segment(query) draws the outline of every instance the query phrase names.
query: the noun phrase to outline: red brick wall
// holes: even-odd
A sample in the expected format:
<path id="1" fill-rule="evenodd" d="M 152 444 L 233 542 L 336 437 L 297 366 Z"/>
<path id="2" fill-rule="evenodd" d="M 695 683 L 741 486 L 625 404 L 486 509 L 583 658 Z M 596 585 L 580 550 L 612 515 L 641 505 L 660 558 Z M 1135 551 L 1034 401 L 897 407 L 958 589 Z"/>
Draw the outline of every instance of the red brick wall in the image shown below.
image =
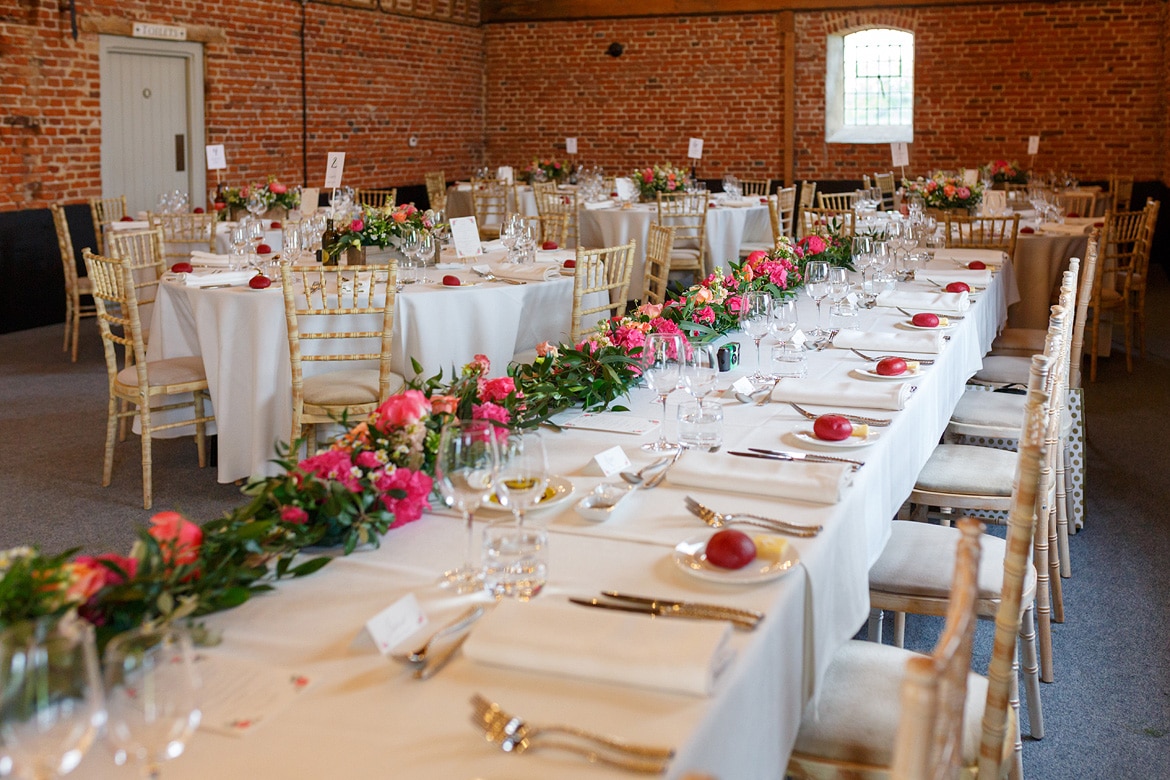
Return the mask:
<path id="1" fill-rule="evenodd" d="M 327 151 L 346 151 L 346 184 L 370 187 L 421 183 L 426 171 L 442 169 L 452 178 L 466 174 L 483 155 L 483 32 L 478 28 L 315 4 L 307 5 L 309 136 L 309 184 L 322 182 Z M 57 4 L 22 0 L 0 0 L 0 210 L 42 208 L 56 199 L 73 201 L 101 194 L 98 34 L 83 32 L 76 43 L 71 37 L 68 14 L 59 12 Z M 301 4 L 287 0 L 241 0 L 237 2 L 165 3 L 160 0 L 93 0 L 77 5 L 82 16 L 206 26 L 223 30 L 223 42 L 204 45 L 206 143 L 225 143 L 230 168 L 226 178 L 238 182 L 263 179 L 270 174 L 298 183 L 303 175 L 299 43 Z M 405 140 L 413 133 L 420 144 L 411 150 Z"/>

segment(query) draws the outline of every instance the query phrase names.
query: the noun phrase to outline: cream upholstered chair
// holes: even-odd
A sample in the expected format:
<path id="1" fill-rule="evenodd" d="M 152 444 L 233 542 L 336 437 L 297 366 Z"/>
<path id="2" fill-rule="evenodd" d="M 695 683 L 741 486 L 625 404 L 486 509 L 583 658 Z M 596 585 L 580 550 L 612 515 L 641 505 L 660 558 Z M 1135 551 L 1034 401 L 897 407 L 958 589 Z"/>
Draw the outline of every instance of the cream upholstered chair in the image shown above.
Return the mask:
<path id="1" fill-rule="evenodd" d="M 432 210 L 436 211 L 445 210 L 447 197 L 446 192 L 447 185 L 444 171 L 438 171 L 425 173 L 425 181 L 429 205 Z"/>
<path id="2" fill-rule="evenodd" d="M 773 179 L 765 179 L 761 180 L 755 179 L 740 178 L 739 181 L 741 189 L 741 194 L 745 197 L 753 196 L 758 197 L 766 197 L 771 194 Z"/>
<path id="3" fill-rule="evenodd" d="M 794 237 L 796 224 L 796 186 L 779 189 L 776 194 L 777 214 L 780 225 L 780 231 L 784 236 Z"/>
<path id="4" fill-rule="evenodd" d="M 856 215 L 851 209 L 839 210 L 823 208 L 802 208 L 800 213 L 801 237 L 817 234 L 823 235 L 835 228 L 841 237 L 855 235 Z"/>
<path id="5" fill-rule="evenodd" d="M 1015 710 L 1011 707 L 1016 687 L 1016 644 L 1025 612 L 1029 550 L 1031 546 L 1047 416 L 1046 397 L 1041 388 L 1047 358 L 1035 356 L 1036 369 L 1030 378 L 1023 438 L 1017 460 L 1006 542 L 992 550 L 987 536 L 979 536 L 982 553 L 977 580 L 982 601 L 988 565 L 1001 561 L 995 570 L 1001 573 L 992 655 L 987 677 L 969 675 L 965 723 L 960 755 L 963 776 L 987 779 L 1022 775 Z M 815 701 L 808 704 L 787 770 L 794 778 L 875 778 L 888 776 L 900 718 L 897 702 L 908 651 L 872 642 L 847 642 L 834 657 Z M 962 532 L 955 528 L 904 523 L 939 530 L 939 538 L 931 545 L 928 559 L 914 559 L 912 566 L 929 565 L 933 571 L 944 571 L 943 587 L 949 596 L 955 544 Z"/>
<path id="6" fill-rule="evenodd" d="M 1140 211 L 1118 212 L 1106 214 L 1101 241 L 1101 253 L 1098 265 L 1093 297 L 1090 303 L 1092 320 L 1089 326 L 1090 361 L 1089 382 L 1096 381 L 1102 313 L 1109 311 L 1120 311 L 1123 315 L 1127 369 L 1132 371 L 1132 334 L 1124 292 L 1124 280 L 1135 262 L 1140 262 L 1147 226 L 1148 212 L 1144 209 Z M 1122 289 L 1118 289 L 1118 282 L 1122 282 Z"/>
<path id="7" fill-rule="evenodd" d="M 632 241 L 626 245 L 596 249 L 577 249 L 570 337 L 573 344 L 579 342 L 584 334 L 592 328 L 593 323 L 586 320 L 604 312 L 606 317 L 621 317 L 625 313 L 636 242 Z M 586 296 L 600 292 L 608 298 L 604 304 L 597 304 L 586 301 Z"/>
<path id="8" fill-rule="evenodd" d="M 981 552 L 979 539 L 983 529 L 975 519 L 965 518 L 956 525 L 960 533 L 954 556 L 954 569 L 943 632 L 930 656 L 912 656 L 906 661 L 900 695 L 901 711 L 894 745 L 890 780 L 934 780 L 957 777 L 959 772 L 974 635 L 977 618 L 976 601 Z"/>
<path id="9" fill-rule="evenodd" d="M 533 184 L 538 213 L 542 216 L 557 214 L 563 215 L 566 221 L 567 237 L 561 246 L 572 247 L 577 246 L 577 216 L 578 206 L 576 193 L 560 191 L 554 182 Z"/>
<path id="10" fill-rule="evenodd" d="M 1108 193 L 1110 200 L 1109 210 L 1115 212 L 1127 211 L 1131 210 L 1134 180 L 1133 175 L 1112 175 L 1109 178 Z"/>
<path id="11" fill-rule="evenodd" d="M 649 228 L 643 277 L 643 285 L 641 303 L 662 304 L 666 300 L 668 280 L 671 267 L 671 252 L 674 240 L 675 228 L 652 224 Z"/>
<path id="12" fill-rule="evenodd" d="M 976 217 L 955 215 L 947 211 L 944 223 L 944 237 L 948 248 L 967 248 L 998 249 L 1013 257 L 1017 240 L 1019 223 L 1019 214 L 1014 214 L 1009 217 Z"/>
<path id="13" fill-rule="evenodd" d="M 120 221 L 127 216 L 127 209 L 125 195 L 107 198 L 91 198 L 89 202 L 94 226 L 95 236 L 101 250 L 108 252 L 109 248 L 107 244 L 105 226 L 113 222 Z"/>
<path id="14" fill-rule="evenodd" d="M 397 188 L 360 188 L 355 189 L 354 198 L 355 203 L 361 205 L 380 209 L 388 206 L 392 207 L 396 205 L 397 195 Z"/>
<path id="15" fill-rule="evenodd" d="M 199 466 L 206 466 L 206 448 L 205 425 L 215 418 L 205 413 L 205 402 L 209 399 L 208 385 L 201 358 L 197 356 L 147 361 L 136 290 L 135 269 L 126 262 L 91 253 L 87 248 L 83 253 L 89 277 L 92 281 L 109 383 L 109 397 L 102 486 L 111 484 L 115 441 L 119 421 L 140 417 L 143 491 L 144 509 L 152 508 L 152 437 L 155 432 L 194 424 Z M 165 423 L 155 423 L 155 414 L 188 407 L 194 408 L 194 419 Z M 114 345 L 120 345 L 135 356 L 134 364 L 119 370 Z M 155 399 L 180 393 L 193 393 L 192 401 L 158 404 Z"/>
<path id="16" fill-rule="evenodd" d="M 856 198 L 855 194 L 851 192 L 845 193 L 829 193 L 817 192 L 818 207 L 822 209 L 828 209 L 838 211 L 852 210 L 855 205 Z"/>
<path id="17" fill-rule="evenodd" d="M 50 209 L 58 242 L 64 276 L 66 303 L 66 318 L 63 350 L 71 353 L 71 362 L 77 362 L 78 354 L 79 322 L 81 318 L 96 316 L 97 311 L 94 302 L 82 303 L 81 296 L 92 297 L 91 280 L 86 276 L 78 276 L 76 258 L 63 205 L 50 204 Z"/>
<path id="18" fill-rule="evenodd" d="M 696 282 L 705 274 L 707 266 L 705 234 L 706 229 L 707 199 L 705 193 L 668 193 L 658 192 L 657 197 L 657 224 L 675 228 L 675 236 L 671 257 L 671 271 L 688 271 L 693 274 Z"/>
<path id="19" fill-rule="evenodd" d="M 150 214 L 148 218 L 152 228 L 160 228 L 163 235 L 165 266 L 169 268 L 174 263 L 188 260 L 192 251 L 197 250 L 215 253 L 215 234 L 218 215 L 214 213 Z"/>
<path id="20" fill-rule="evenodd" d="M 896 188 L 894 172 L 874 173 L 874 182 L 881 192 L 882 197 L 881 204 L 881 210 L 890 211 L 894 210 L 894 199 Z"/>
<path id="21" fill-rule="evenodd" d="M 393 264 L 335 267 L 281 265 L 281 269 L 291 365 L 293 410 L 290 443 L 307 437 L 308 453 L 316 452 L 317 426 L 333 424 L 344 415 L 362 417 L 374 411 L 385 400 L 404 386 L 405 378 L 391 371 L 391 353 L 398 265 Z M 347 366 L 305 376 L 304 363 L 320 363 Z M 376 360 L 377 368 L 366 367 Z M 353 322 L 363 316 L 366 322 Z M 357 324 L 358 330 L 345 330 Z"/>
<path id="22" fill-rule="evenodd" d="M 508 183 L 502 179 L 473 179 L 471 185 L 473 211 L 481 239 L 486 240 L 495 239 L 499 237 L 505 216 L 508 211 Z"/>

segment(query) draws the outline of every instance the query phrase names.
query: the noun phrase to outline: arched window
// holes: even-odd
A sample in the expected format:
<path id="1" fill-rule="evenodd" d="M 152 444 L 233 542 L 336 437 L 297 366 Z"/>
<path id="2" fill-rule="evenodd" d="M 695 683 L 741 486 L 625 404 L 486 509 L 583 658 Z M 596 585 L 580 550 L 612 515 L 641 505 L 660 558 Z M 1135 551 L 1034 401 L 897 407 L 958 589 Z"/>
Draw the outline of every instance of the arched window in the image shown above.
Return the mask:
<path id="1" fill-rule="evenodd" d="M 913 79 L 914 37 L 912 33 L 893 29 L 872 28 L 828 37 L 826 77 L 826 142 L 865 143 L 911 142 L 913 138 Z"/>

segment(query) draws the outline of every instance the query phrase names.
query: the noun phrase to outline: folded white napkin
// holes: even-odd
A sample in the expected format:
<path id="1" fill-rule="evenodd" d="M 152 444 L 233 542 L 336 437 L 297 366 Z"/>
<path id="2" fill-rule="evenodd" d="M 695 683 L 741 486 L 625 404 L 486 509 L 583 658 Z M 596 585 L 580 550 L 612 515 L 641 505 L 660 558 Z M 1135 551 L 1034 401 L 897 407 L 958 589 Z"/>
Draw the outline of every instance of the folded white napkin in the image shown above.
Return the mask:
<path id="1" fill-rule="evenodd" d="M 189 287 L 203 287 L 219 285 L 245 285 L 257 273 L 253 270 L 231 271 L 224 270 L 222 271 L 196 272 L 188 273 L 168 274 L 167 276 L 178 281 Z"/>
<path id="2" fill-rule="evenodd" d="M 903 409 L 913 390 L 913 385 L 907 382 L 879 382 L 852 380 L 843 381 L 798 379 L 793 381 L 783 380 L 776 385 L 771 396 L 773 402 L 841 406 L 847 408 L 876 409 L 897 411 Z"/>
<path id="3" fill-rule="evenodd" d="M 115 231 L 132 230 L 143 230 L 151 228 L 148 220 L 135 220 L 133 221 L 118 221 L 107 223 L 107 227 Z"/>
<path id="4" fill-rule="evenodd" d="M 457 190 L 463 192 L 470 192 L 473 186 L 469 183 L 459 183 L 455 186 Z"/>
<path id="5" fill-rule="evenodd" d="M 463 647 L 464 655 L 475 662 L 561 676 L 698 695 L 710 695 L 717 675 L 732 657 L 729 642 L 731 626 L 724 622 L 663 618 L 579 606 L 556 600 L 540 600 L 524 603 L 505 599 L 475 625 Z"/>
<path id="6" fill-rule="evenodd" d="M 491 252 L 495 251 L 506 250 L 506 247 L 501 239 L 497 239 L 481 242 L 481 245 L 484 252 Z"/>
<path id="7" fill-rule="evenodd" d="M 944 334 L 940 331 L 913 331 L 882 332 L 842 330 L 832 339 L 832 347 L 842 349 L 875 350 L 881 353 L 909 353 L 936 354 L 941 352 L 945 343 Z"/>
<path id="8" fill-rule="evenodd" d="M 671 470 L 667 478 L 673 484 L 771 497 L 798 500 L 819 504 L 834 504 L 840 500 L 844 489 L 852 480 L 851 468 L 843 464 L 821 463 L 793 463 L 735 456 L 720 452 L 715 453 L 687 452 Z"/>
<path id="9" fill-rule="evenodd" d="M 209 266 L 226 267 L 230 265 L 231 255 L 217 254 L 195 250 L 191 252 L 191 264 L 201 266 Z"/>
<path id="10" fill-rule="evenodd" d="M 734 208 L 744 208 L 761 205 L 758 198 L 746 198 L 718 200 L 716 201 L 719 205 Z"/>
<path id="11" fill-rule="evenodd" d="M 997 250 L 953 248 L 941 248 L 935 250 L 933 254 L 935 260 L 949 260 L 961 263 L 965 265 L 978 259 L 988 265 L 1001 265 L 1004 261 L 1004 252 Z"/>
<path id="12" fill-rule="evenodd" d="M 1087 234 L 1091 229 L 1091 225 L 1081 224 L 1068 222 L 1064 223 L 1046 223 L 1041 225 L 1037 228 L 1037 232 L 1043 234 L 1053 235 L 1074 236 Z"/>
<path id="13" fill-rule="evenodd" d="M 490 267 L 491 272 L 499 278 L 530 282 L 548 281 L 559 277 L 559 266 L 547 264 L 531 265 L 522 265 L 507 263 L 492 263 Z"/>
<path id="14" fill-rule="evenodd" d="M 604 200 L 606 201 L 587 202 L 583 204 L 584 208 L 588 210 L 597 210 L 610 208 L 616 204 L 611 200 Z"/>
<path id="15" fill-rule="evenodd" d="M 957 281 L 964 282 L 972 286 L 986 287 L 991 282 L 991 272 L 987 269 L 978 270 L 962 269 L 920 269 L 915 271 L 915 279 L 935 282 L 944 285 Z"/>
<path id="16" fill-rule="evenodd" d="M 894 308 L 899 307 L 910 310 L 927 311 L 938 313 L 964 313 L 971 307 L 968 293 L 924 292 L 896 291 L 887 291 L 879 294 L 876 302 L 878 306 Z"/>

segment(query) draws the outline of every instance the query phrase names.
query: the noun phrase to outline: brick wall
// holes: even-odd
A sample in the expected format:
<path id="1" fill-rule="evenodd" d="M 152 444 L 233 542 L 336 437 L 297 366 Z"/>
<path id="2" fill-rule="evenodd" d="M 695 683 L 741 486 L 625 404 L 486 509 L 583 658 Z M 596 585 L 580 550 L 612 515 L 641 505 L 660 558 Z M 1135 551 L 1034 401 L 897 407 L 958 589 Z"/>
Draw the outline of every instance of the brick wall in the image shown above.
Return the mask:
<path id="1" fill-rule="evenodd" d="M 481 158 L 483 146 L 483 32 L 475 27 L 316 4 L 305 6 L 308 55 L 308 175 L 311 183 L 322 182 L 327 151 L 347 151 L 345 182 L 355 186 L 390 186 L 422 182 L 425 171 L 443 169 L 449 177 L 463 175 Z M 55 4 L 21 0 L 0 0 L 0 211 L 43 208 L 55 200 L 78 200 L 101 194 L 98 34 L 83 32 L 77 42 L 70 35 L 69 16 Z M 221 41 L 204 44 L 206 143 L 224 143 L 230 167 L 226 179 L 239 182 L 275 175 L 286 181 L 302 181 L 300 54 L 301 3 L 288 0 L 184 2 L 94 0 L 77 6 L 83 19 L 115 18 L 166 24 L 199 25 L 222 31 Z M 419 137 L 417 148 L 407 147 L 407 136 Z"/>

